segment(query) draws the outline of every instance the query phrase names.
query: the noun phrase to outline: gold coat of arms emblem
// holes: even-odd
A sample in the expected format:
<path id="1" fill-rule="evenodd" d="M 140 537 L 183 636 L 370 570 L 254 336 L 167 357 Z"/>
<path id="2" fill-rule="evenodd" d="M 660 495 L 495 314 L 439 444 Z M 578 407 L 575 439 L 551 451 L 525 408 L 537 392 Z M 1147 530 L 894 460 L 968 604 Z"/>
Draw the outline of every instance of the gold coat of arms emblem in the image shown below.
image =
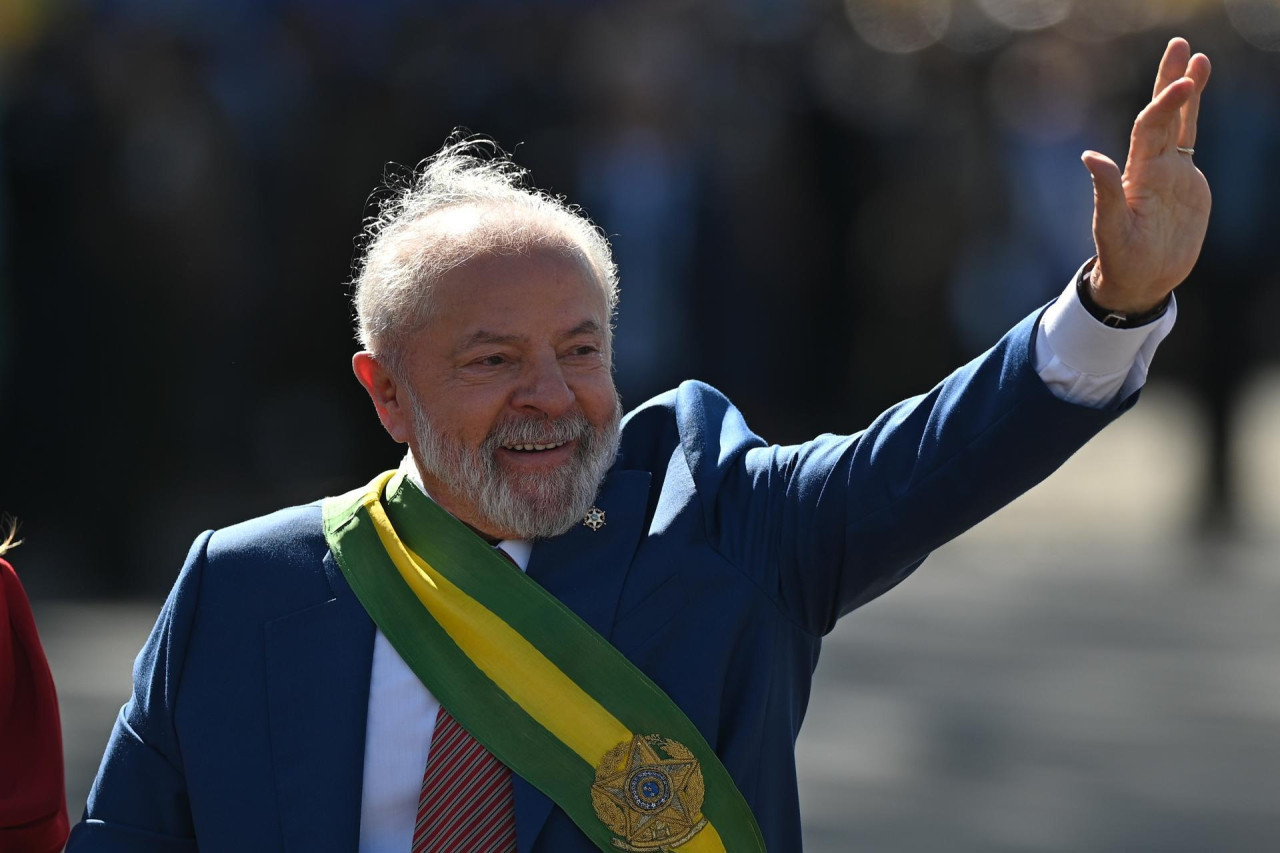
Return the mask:
<path id="1" fill-rule="evenodd" d="M 626 851 L 669 851 L 688 841 L 708 823 L 701 813 L 705 795 L 705 784 L 700 766 L 692 752 L 681 743 L 655 735 L 636 735 L 628 742 L 622 742 L 608 752 L 597 766 L 591 796 L 596 815 L 615 835 L 613 845 Z"/>

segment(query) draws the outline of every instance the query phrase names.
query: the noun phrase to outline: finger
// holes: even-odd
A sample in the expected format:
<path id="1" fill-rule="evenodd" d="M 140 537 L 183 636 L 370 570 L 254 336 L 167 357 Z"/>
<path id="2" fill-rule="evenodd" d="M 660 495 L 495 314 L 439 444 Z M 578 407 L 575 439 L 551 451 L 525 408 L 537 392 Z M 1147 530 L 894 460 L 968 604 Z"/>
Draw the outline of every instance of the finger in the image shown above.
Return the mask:
<path id="1" fill-rule="evenodd" d="M 1130 157 L 1144 158 L 1158 156 L 1176 144 L 1182 127 L 1181 109 L 1191 97 L 1195 89 L 1195 82 L 1184 76 L 1170 84 L 1137 116 L 1131 137 Z"/>
<path id="2" fill-rule="evenodd" d="M 1189 43 L 1184 39 L 1179 37 L 1170 40 L 1167 46 L 1160 63 L 1152 95 L 1153 100 L 1172 83 L 1185 74 L 1190 55 Z"/>
<path id="3" fill-rule="evenodd" d="M 1117 164 L 1107 156 L 1091 150 L 1083 152 L 1081 159 L 1092 178 L 1094 191 L 1095 215 L 1095 233 L 1112 234 L 1122 233 L 1127 226 L 1128 218 L 1127 200 L 1124 192 L 1122 174 Z"/>
<path id="4" fill-rule="evenodd" d="M 1204 54 L 1196 54 L 1188 63 L 1187 76 L 1196 82 L 1195 90 L 1181 110 L 1182 125 L 1178 145 L 1188 147 L 1194 147 L 1197 135 L 1197 126 L 1201 97 L 1211 73 L 1211 65 L 1209 59 Z"/>

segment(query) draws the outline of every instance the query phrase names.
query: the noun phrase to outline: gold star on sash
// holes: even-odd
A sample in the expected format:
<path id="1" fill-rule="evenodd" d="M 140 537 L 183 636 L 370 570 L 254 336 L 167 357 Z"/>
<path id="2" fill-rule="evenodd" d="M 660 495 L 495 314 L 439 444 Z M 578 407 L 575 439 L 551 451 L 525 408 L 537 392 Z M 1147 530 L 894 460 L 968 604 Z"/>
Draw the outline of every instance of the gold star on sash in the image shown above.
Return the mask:
<path id="1" fill-rule="evenodd" d="M 613 845 L 626 851 L 668 851 L 688 841 L 707 824 L 700 811 L 705 797 L 705 784 L 699 764 L 692 752 L 680 743 L 654 735 L 636 735 L 631 741 L 621 743 L 607 753 L 598 766 L 591 794 L 596 814 L 616 836 Z"/>

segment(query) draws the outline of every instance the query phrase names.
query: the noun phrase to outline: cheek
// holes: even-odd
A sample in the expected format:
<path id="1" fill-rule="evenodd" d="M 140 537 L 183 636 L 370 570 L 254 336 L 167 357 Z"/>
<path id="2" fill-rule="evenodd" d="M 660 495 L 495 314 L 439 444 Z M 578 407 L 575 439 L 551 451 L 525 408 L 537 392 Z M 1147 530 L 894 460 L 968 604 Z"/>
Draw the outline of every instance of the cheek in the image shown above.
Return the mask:
<path id="1" fill-rule="evenodd" d="M 594 383 L 579 396 L 579 401 L 585 414 L 590 422 L 597 426 L 608 424 L 614 417 L 618 409 L 618 402 L 616 388 L 609 377 L 597 383 Z"/>
<path id="2" fill-rule="evenodd" d="M 446 391 L 442 396 L 444 403 L 428 407 L 427 411 L 434 427 L 439 431 L 460 441 L 469 446 L 478 447 L 490 434 L 502 411 L 501 404 L 482 395 Z"/>
<path id="3" fill-rule="evenodd" d="M 500 419 L 500 410 L 496 412 L 475 412 L 467 419 L 463 428 L 463 434 L 467 442 L 474 447 L 480 447 L 493 433 Z"/>

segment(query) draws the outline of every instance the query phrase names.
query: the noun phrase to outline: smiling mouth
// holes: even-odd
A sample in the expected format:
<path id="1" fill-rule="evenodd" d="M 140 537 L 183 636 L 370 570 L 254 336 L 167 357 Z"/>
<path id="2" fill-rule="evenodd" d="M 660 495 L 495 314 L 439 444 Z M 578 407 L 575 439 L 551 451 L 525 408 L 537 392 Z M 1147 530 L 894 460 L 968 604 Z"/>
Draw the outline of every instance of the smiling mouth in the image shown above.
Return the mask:
<path id="1" fill-rule="evenodd" d="M 556 443 L 538 444 L 521 444 L 503 445 L 503 448 L 510 451 L 526 453 L 539 452 L 559 448 L 568 442 L 554 442 Z"/>

